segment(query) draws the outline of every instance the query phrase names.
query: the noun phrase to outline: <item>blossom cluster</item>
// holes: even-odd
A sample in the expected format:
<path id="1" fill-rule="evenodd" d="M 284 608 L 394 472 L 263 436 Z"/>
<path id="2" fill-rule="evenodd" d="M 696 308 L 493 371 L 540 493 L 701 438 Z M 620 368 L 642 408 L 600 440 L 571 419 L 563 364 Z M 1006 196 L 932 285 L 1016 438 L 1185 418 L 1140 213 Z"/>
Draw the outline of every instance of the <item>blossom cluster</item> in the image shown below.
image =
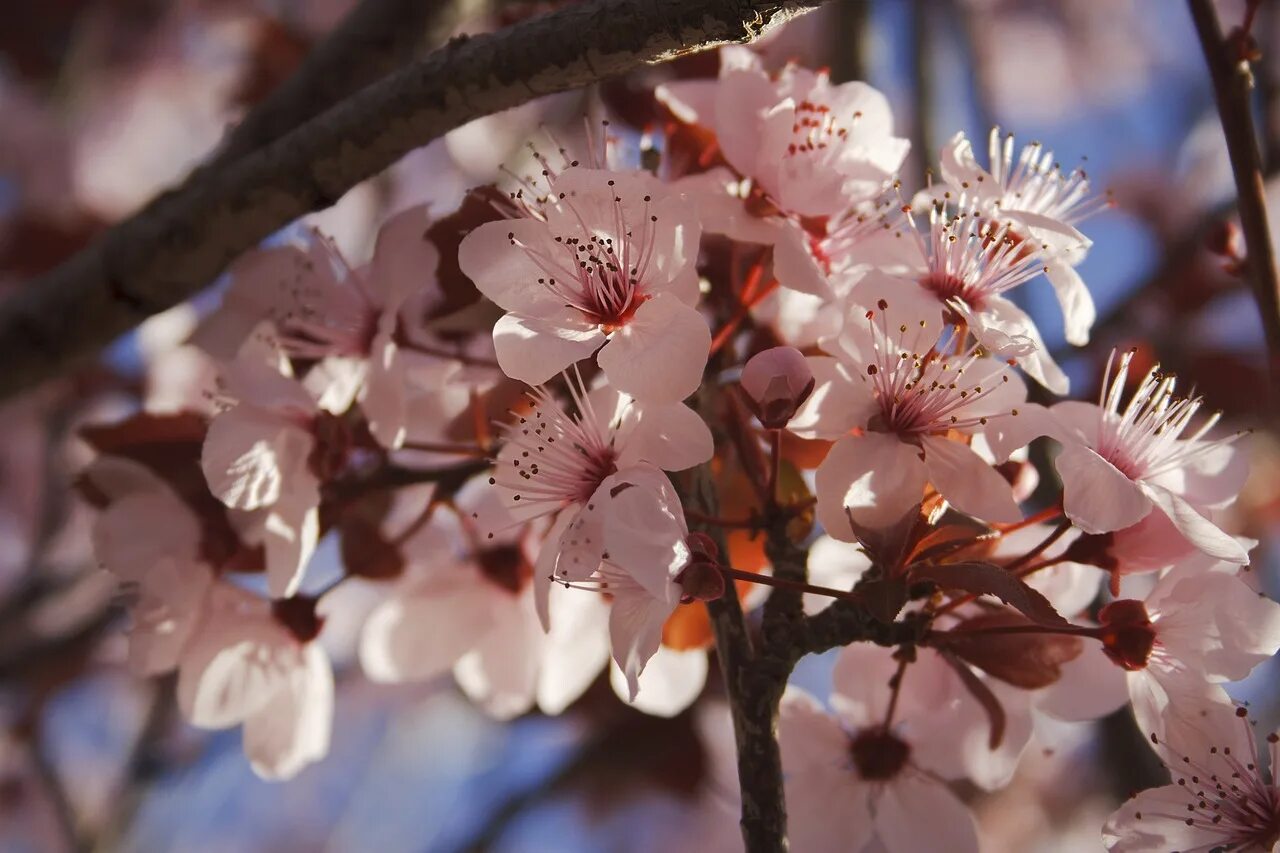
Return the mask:
<path id="1" fill-rule="evenodd" d="M 355 263 L 321 233 L 300 230 L 237 261 L 220 305 L 194 333 L 211 381 L 177 411 L 145 413 L 86 435 L 99 454 L 81 476 L 81 493 L 99 510 L 94 537 L 99 563 L 134 591 L 131 661 L 141 675 L 176 671 L 179 708 L 196 727 L 243 728 L 244 752 L 260 776 L 286 779 L 326 755 L 333 723 L 334 665 L 325 646 L 326 625 L 358 614 L 358 666 L 375 682 L 423 681 L 450 674 L 466 695 L 497 718 L 565 711 L 605 670 L 619 698 L 650 714 L 677 715 L 703 694 L 714 644 L 705 604 L 737 596 L 751 619 L 769 596 L 804 592 L 802 621 L 850 607 L 899 632 L 852 636 L 838 654 L 829 698 L 788 687 L 779 707 L 779 738 L 794 849 L 977 850 L 973 819 L 951 782 L 992 790 L 1010 783 L 1037 719 L 1094 720 L 1127 704 L 1176 783 L 1140 794 L 1106 823 L 1106 844 L 1121 851 L 1270 846 L 1280 834 L 1280 797 L 1256 759 L 1253 732 L 1224 689 L 1280 649 L 1280 609 L 1250 582 L 1250 542 L 1224 529 L 1247 470 L 1247 437 L 1223 431 L 1192 394 L 1134 350 L 1112 354 L 1095 402 L 1065 399 L 1070 383 L 1016 293 L 1048 283 L 1061 306 L 1066 342 L 1086 345 L 1096 310 L 1079 268 L 1091 245 L 1080 226 L 1109 203 L 1081 170 L 1063 171 L 1047 148 L 993 130 L 984 156 L 960 133 L 939 152 L 937 179 L 911 194 L 900 176 L 909 150 L 880 91 L 791 65 L 771 75 L 747 48 L 723 48 L 719 78 L 666 83 L 653 94 L 663 122 L 635 163 L 625 128 L 534 149 L 498 186 L 477 187 L 456 212 L 411 206 L 383 224 L 369 260 Z M 781 577 L 779 543 L 807 553 L 806 579 Z M 1029 447 L 1051 453 L 1057 482 L 1042 484 Z M 323 566 L 324 542 L 336 543 L 341 567 Z"/>

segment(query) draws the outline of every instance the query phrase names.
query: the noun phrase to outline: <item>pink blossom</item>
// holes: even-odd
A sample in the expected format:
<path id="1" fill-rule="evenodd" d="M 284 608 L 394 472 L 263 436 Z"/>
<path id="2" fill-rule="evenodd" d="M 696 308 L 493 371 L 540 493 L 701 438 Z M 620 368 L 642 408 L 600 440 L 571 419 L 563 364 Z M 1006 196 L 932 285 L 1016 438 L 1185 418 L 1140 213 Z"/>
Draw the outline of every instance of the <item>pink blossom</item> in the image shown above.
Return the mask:
<path id="1" fill-rule="evenodd" d="M 336 419 L 321 412 L 304 387 L 269 366 L 248 358 L 226 365 L 222 374 L 224 395 L 237 402 L 212 419 L 200 462 L 211 492 L 230 509 L 252 514 L 235 518 L 245 535 L 260 540 L 265 548 L 268 585 L 273 595 L 287 597 L 297 590 L 319 535 L 320 461 L 326 454 L 330 426 L 337 426 Z"/>
<path id="2" fill-rule="evenodd" d="M 1254 590 L 1239 575 L 1239 568 L 1231 562 L 1216 562 L 1198 554 L 1164 574 L 1143 602 L 1125 599 L 1110 604 L 1099 614 L 1106 654 L 1126 671 L 1134 713 L 1142 730 L 1162 737 L 1177 738 L 1179 731 L 1196 723 L 1188 715 L 1193 697 L 1210 697 L 1222 702 L 1229 701 L 1218 684 L 1245 679 L 1255 666 L 1271 658 L 1280 648 L 1280 605 Z"/>
<path id="3" fill-rule="evenodd" d="M 481 292 L 507 312 L 493 330 L 497 361 L 508 376 L 535 385 L 546 381 L 564 368 L 599 351 L 597 360 L 614 388 L 646 402 L 669 403 L 684 399 L 699 386 L 711 338 L 706 322 L 694 307 L 698 294 L 695 266 L 700 230 L 686 203 L 649 175 L 573 167 L 548 179 L 552 191 L 536 203 L 524 205 L 524 217 L 480 225 L 461 242 L 458 262 Z"/>
<path id="4" fill-rule="evenodd" d="M 1107 849 L 1119 853 L 1161 853 L 1172 850 L 1201 853 L 1217 850 L 1273 850 L 1280 836 L 1280 791 L 1272 781 L 1280 760 L 1279 738 L 1273 733 L 1266 738 L 1271 774 L 1264 773 L 1253 729 L 1244 709 L 1225 703 L 1199 703 L 1187 713 L 1197 724 L 1165 738 L 1152 737 L 1175 782 L 1138 793 L 1111 816 L 1102 832 Z"/>
<path id="5" fill-rule="evenodd" d="M 746 48 L 726 47 L 720 51 L 722 66 L 718 83 L 710 90 L 705 83 L 675 83 L 660 87 L 657 94 L 682 120 L 713 128 L 726 159 L 741 176 L 753 179 L 767 197 L 783 211 L 802 216 L 826 216 L 840 212 L 855 201 L 875 197 L 902 164 L 910 143 L 892 135 L 893 119 L 885 96 L 861 81 L 832 85 L 827 74 L 788 64 L 776 77 L 767 73 L 756 55 Z"/>
<path id="6" fill-rule="evenodd" d="M 1189 542 L 1213 557 L 1243 564 L 1248 556 L 1236 540 L 1219 529 L 1207 515 L 1208 510 L 1229 503 L 1239 491 L 1246 473 L 1243 454 L 1233 444 L 1239 434 L 1221 440 L 1205 438 L 1218 419 L 1215 414 L 1185 437 L 1202 400 L 1175 396 L 1175 379 L 1154 367 L 1145 375 L 1122 410 L 1120 401 L 1126 388 L 1133 352 L 1122 354 L 1113 376 L 1110 362 L 1098 405 L 1073 401 L 1060 402 L 1050 410 L 1061 431 L 1064 447 L 1055 464 L 1063 482 L 1064 511 L 1076 526 L 1088 533 L 1103 533 L 1131 528 L 1157 507 Z"/>
<path id="7" fill-rule="evenodd" d="M 989 172 L 978 164 L 971 145 L 963 133 L 959 133 L 942 149 L 941 175 L 952 191 L 977 201 L 983 214 L 1010 225 L 1012 231 L 1041 245 L 1048 259 L 1045 272 L 1056 292 L 1063 311 L 1068 342 L 1078 345 L 1086 344 L 1097 312 L 1088 290 L 1074 269 L 1083 259 L 1091 242 L 1074 227 L 1080 220 L 1102 208 L 1107 202 L 1091 195 L 1088 179 L 1082 169 L 1063 174 L 1052 153 L 1036 141 L 1023 147 L 1015 162 L 1013 135 L 1001 136 L 999 128 L 993 128 L 989 140 Z"/>
<path id="8" fill-rule="evenodd" d="M 782 429 L 813 391 L 815 380 L 811 370 L 803 355 L 794 347 L 776 347 L 756 354 L 744 365 L 740 382 L 749 406 L 765 428 Z"/>
<path id="9" fill-rule="evenodd" d="M 543 604 L 548 612 L 545 632 L 538 615 L 532 538 L 516 527 L 490 539 L 468 530 L 469 508 L 488 516 L 497 497 L 491 490 L 465 489 L 459 497 L 462 532 L 445 520 L 437 521 L 402 546 L 411 562 L 405 578 L 366 620 L 359 645 L 363 670 L 374 681 L 395 683 L 426 680 L 451 672 L 466 695 L 499 720 L 526 713 L 535 702 L 544 713 L 559 714 L 591 684 L 608 660 L 607 624 L 609 607 L 601 597 L 543 585 Z M 460 549 L 455 543 L 460 539 L 468 545 Z"/>
<path id="10" fill-rule="evenodd" d="M 1068 379 L 1052 358 L 1032 319 L 1004 295 L 1047 269 L 1043 253 L 1012 233 L 1008 223 L 980 218 L 975 210 L 966 206 L 967 199 L 962 196 L 953 215 L 941 206 L 930 206 L 928 230 L 923 236 L 912 227 L 921 256 L 916 282 L 968 325 L 975 338 L 994 354 L 1013 358 L 1031 377 L 1055 393 L 1066 394 Z"/>
<path id="11" fill-rule="evenodd" d="M 913 722 L 917 707 L 904 708 L 888 726 L 884 721 L 890 681 L 896 666 L 886 649 L 848 648 L 841 657 L 857 652 L 873 669 L 858 672 L 851 681 L 846 675 L 855 666 L 850 656 L 844 672 L 837 670 L 836 692 L 831 697 L 837 716 L 828 715 L 813 697 L 792 685 L 783 696 L 778 729 L 786 787 L 788 835 L 796 850 L 865 850 L 881 848 L 895 850 L 941 849 L 978 850 L 978 842 L 970 812 L 929 767 L 933 749 L 915 738 L 924 731 Z M 932 671 L 914 684 L 924 691 L 932 687 Z M 868 689 L 884 702 L 866 703 Z M 902 690 L 911 690 L 911 674 L 907 674 Z M 955 752 L 955 745 L 946 744 L 947 752 Z M 855 693 L 844 693 L 848 685 Z"/>
<path id="12" fill-rule="evenodd" d="M 681 600 L 682 591 L 677 578 L 690 561 L 691 553 L 685 541 L 688 532 L 681 504 L 665 473 L 650 465 L 639 463 L 610 475 L 561 536 L 555 580 L 608 592 L 612 599 L 609 623 L 613 658 L 627 680 L 629 698 L 634 702 L 646 664 L 658 651 L 665 621 Z"/>
<path id="13" fill-rule="evenodd" d="M 243 724 L 244 750 L 256 774 L 268 779 L 286 779 L 328 754 L 333 708 L 333 674 L 327 655 L 313 639 L 321 627 L 311 599 L 290 599 L 269 603 L 227 583 L 214 585 L 200 625 L 182 651 L 177 688 L 178 704 L 184 715 L 195 727 L 221 729 Z"/>
<path id="14" fill-rule="evenodd" d="M 952 436 L 982 432 L 995 423 L 1016 417 L 1026 390 L 1005 364 L 981 357 L 975 349 L 953 356 L 938 351 L 952 346 L 952 338 L 944 332 L 939 305 L 919 291 L 903 291 L 895 280 L 875 275 L 855 286 L 843 311 L 847 318 L 844 332 L 827 347 L 838 355 L 810 359 L 818 387 L 789 427 L 802 436 L 838 439 L 817 472 L 817 514 L 831 536 L 849 541 L 851 534 L 844 512 L 848 509 L 860 525 L 876 528 L 892 523 L 921 501 L 928 481 L 959 510 L 986 520 L 1012 522 L 1021 518 L 1008 482 L 964 442 Z"/>

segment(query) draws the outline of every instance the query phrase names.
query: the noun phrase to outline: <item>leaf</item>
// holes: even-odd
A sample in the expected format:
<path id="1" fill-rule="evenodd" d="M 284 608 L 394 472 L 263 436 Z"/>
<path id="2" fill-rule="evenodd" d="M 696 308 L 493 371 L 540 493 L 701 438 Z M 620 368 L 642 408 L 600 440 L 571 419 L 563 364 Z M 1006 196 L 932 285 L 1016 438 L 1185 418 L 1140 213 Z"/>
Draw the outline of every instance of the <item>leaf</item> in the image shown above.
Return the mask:
<path id="1" fill-rule="evenodd" d="M 1061 676 L 1061 665 L 1079 656 L 1084 649 L 1080 637 L 1043 633 L 1007 634 L 980 633 L 987 628 L 1022 626 L 1034 626 L 1033 622 L 1016 613 L 1002 612 L 983 614 L 963 622 L 948 632 L 931 635 L 930 645 L 951 653 L 996 678 L 1022 689 L 1039 689 L 1055 683 Z"/>
<path id="2" fill-rule="evenodd" d="M 1038 624 L 1049 626 L 1069 626 L 1069 622 L 1057 612 L 1047 598 L 1001 566 L 984 562 L 957 562 L 953 563 L 931 563 L 917 564 L 911 567 L 910 576 L 913 581 L 933 581 L 943 589 L 956 590 L 975 595 L 993 595 Z"/>
<path id="3" fill-rule="evenodd" d="M 941 656 L 955 671 L 966 688 L 987 714 L 990 725 L 988 745 L 991 750 L 997 749 L 1002 742 L 1007 721 L 1007 717 L 999 700 L 985 683 L 965 663 L 946 651 L 939 651 Z"/>
<path id="4" fill-rule="evenodd" d="M 431 306 L 431 316 L 423 319 L 434 319 L 452 314 L 482 299 L 471 280 L 461 271 L 458 260 L 458 248 L 464 237 L 481 224 L 503 218 L 493 204 L 507 205 L 507 197 L 494 186 L 482 186 L 469 191 L 456 211 L 432 223 L 422 235 L 435 246 L 439 253 L 436 275 L 444 299 Z"/>

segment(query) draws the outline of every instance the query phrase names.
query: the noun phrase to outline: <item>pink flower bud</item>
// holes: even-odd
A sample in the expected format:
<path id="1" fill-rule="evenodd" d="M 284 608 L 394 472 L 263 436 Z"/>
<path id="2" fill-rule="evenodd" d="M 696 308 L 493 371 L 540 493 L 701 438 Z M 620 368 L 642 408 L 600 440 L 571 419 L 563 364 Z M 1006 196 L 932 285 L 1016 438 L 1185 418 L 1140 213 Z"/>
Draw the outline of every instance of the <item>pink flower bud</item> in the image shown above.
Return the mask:
<path id="1" fill-rule="evenodd" d="M 805 357 L 794 347 L 780 346 L 761 352 L 749 359 L 743 369 L 740 380 L 748 406 L 767 429 L 782 429 L 814 390 L 815 380 Z"/>
<path id="2" fill-rule="evenodd" d="M 680 600 L 683 605 L 695 601 L 710 601 L 718 599 L 724 595 L 726 590 L 726 582 L 723 574 L 715 563 L 695 558 L 676 576 L 675 581 L 682 589 Z"/>

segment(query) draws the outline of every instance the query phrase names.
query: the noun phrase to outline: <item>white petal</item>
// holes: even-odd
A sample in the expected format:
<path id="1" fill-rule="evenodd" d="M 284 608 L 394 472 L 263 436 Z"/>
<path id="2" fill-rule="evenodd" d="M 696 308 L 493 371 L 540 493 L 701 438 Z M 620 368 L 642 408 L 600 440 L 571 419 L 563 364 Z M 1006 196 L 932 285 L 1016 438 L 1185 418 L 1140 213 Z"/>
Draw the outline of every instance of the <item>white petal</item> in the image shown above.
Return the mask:
<path id="1" fill-rule="evenodd" d="M 853 587 L 871 565 L 870 559 L 860 547 L 828 536 L 820 536 L 810 547 L 807 559 L 809 582 L 817 586 L 846 591 Z M 816 613 L 828 606 L 835 598 L 807 592 L 804 596 L 804 606 L 806 613 Z"/>
<path id="2" fill-rule="evenodd" d="M 497 611 L 493 629 L 483 634 L 478 645 L 457 661 L 453 668 L 456 681 L 468 698 L 498 720 L 508 720 L 526 712 L 532 707 L 537 683 L 537 676 L 545 638 L 534 611 L 531 590 L 512 598 L 506 590 L 489 590 L 489 595 L 498 599 L 495 603 Z"/>
<path id="3" fill-rule="evenodd" d="M 255 773 L 264 779 L 279 780 L 291 778 L 307 765 L 321 759 L 328 753 L 332 726 L 334 685 L 331 667 L 325 652 L 316 644 L 308 643 L 300 648 L 284 679 L 269 702 L 245 720 L 243 736 L 245 753 Z"/>
<path id="4" fill-rule="evenodd" d="M 843 438 L 834 445 L 816 472 L 817 516 L 828 534 L 843 541 L 855 541 L 845 512 L 846 507 L 860 525 L 879 529 L 895 522 L 922 500 L 928 472 L 918 449 L 884 433 L 871 433 Z"/>
<path id="5" fill-rule="evenodd" d="M 297 592 L 319 540 L 319 520 L 318 495 L 311 480 L 312 490 L 309 495 L 300 487 L 296 500 L 293 494 L 287 495 L 268 511 L 264 523 L 262 542 L 265 553 L 265 565 L 269 591 L 273 597 L 282 598 L 291 596 Z"/>
<path id="6" fill-rule="evenodd" d="M 639 679 L 648 661 L 657 651 L 660 645 L 663 626 L 672 609 L 670 605 L 637 588 L 633 591 L 619 592 L 615 595 L 610 614 L 610 642 L 613 659 L 625 675 L 628 687 L 628 697 L 634 700 L 639 688 Z"/>
<path id="7" fill-rule="evenodd" d="M 565 309 L 548 318 L 512 313 L 508 313 L 498 320 L 493 329 L 495 353 L 500 367 L 507 376 L 531 385 L 542 384 L 572 364 L 591 355 L 604 342 L 605 336 L 599 329 L 581 322 Z"/>
<path id="8" fill-rule="evenodd" d="M 1021 520 L 1021 514 L 1012 494 L 1012 488 L 1008 481 L 968 446 L 956 441 L 928 436 L 922 438 L 929 479 L 948 502 L 960 511 L 985 521 L 1012 523 Z"/>
<path id="9" fill-rule="evenodd" d="M 530 219 L 514 219 L 483 223 L 471 231 L 461 242 L 458 249 L 458 262 L 463 272 L 473 281 L 480 292 L 504 310 L 540 317 L 562 308 L 562 301 L 556 298 L 546 286 L 538 283 L 538 279 L 548 276 L 524 248 L 512 244 L 512 239 L 544 255 L 559 258 L 563 256 L 563 247 L 556 243 L 546 223 Z"/>
<path id="10" fill-rule="evenodd" d="M 777 240 L 774 244 L 773 265 L 774 274 L 782 287 L 827 299 L 832 297 L 832 289 L 826 274 L 809 249 L 809 236 L 797 225 L 788 222 L 788 227 L 779 231 Z"/>
<path id="11" fill-rule="evenodd" d="M 429 679 L 449 670 L 458 659 L 477 644 L 493 626 L 495 619 L 491 597 L 499 592 L 489 589 L 464 566 L 446 570 L 461 576 L 437 580 L 416 590 L 388 600 L 374 610 L 365 624 L 359 649 L 362 667 L 369 678 L 377 682 L 397 682 Z"/>
<path id="12" fill-rule="evenodd" d="M 94 553 L 100 564 L 122 580 L 142 582 L 155 564 L 165 558 L 190 562 L 195 560 L 200 545 L 201 531 L 197 520 L 176 495 L 163 486 L 159 490 L 130 494 L 110 504 L 96 519 L 93 530 Z"/>
<path id="13" fill-rule="evenodd" d="M 1085 721 L 1099 719 L 1119 709 L 1129 702 L 1129 692 L 1124 670 L 1117 666 L 1097 646 L 1086 646 L 1082 653 L 1074 659 L 1061 665 L 1061 676 L 1057 682 L 1037 694 L 1036 703 L 1037 709 L 1057 719 L 1069 721 Z"/>
<path id="14" fill-rule="evenodd" d="M 701 693 L 708 673 L 707 651 L 700 649 L 678 651 L 661 645 L 658 650 L 648 662 L 638 682 L 638 690 L 634 700 L 628 700 L 629 687 L 625 675 L 616 663 L 611 666 L 610 682 L 618 697 L 644 713 L 665 718 L 673 717 L 692 705 Z"/>
<path id="15" fill-rule="evenodd" d="M 257 712 L 270 702 L 287 677 L 287 669 L 281 661 L 281 652 L 293 640 L 265 614 L 254 617 L 231 614 L 209 619 L 193 638 L 183 656 L 177 687 L 178 702 L 184 716 L 194 725 L 202 728 L 219 729 L 236 725 Z"/>
<path id="16" fill-rule="evenodd" d="M 1227 839 L 1212 826 L 1197 825 L 1187 826 L 1184 816 L 1189 806 L 1195 805 L 1186 786 L 1169 785 L 1142 791 L 1129 800 L 1110 816 L 1103 828 L 1103 841 L 1107 850 L 1116 853 L 1166 853 L 1171 850 L 1197 851 L 1214 849 L 1224 844 Z"/>
<path id="17" fill-rule="evenodd" d="M 686 305 L 672 294 L 660 294 L 643 303 L 628 323 L 612 335 L 598 356 L 598 363 L 613 386 L 642 402 L 651 403 L 678 402 L 693 393 L 701 383 L 711 343 L 711 336 L 706 321 L 698 311 Z"/>
<path id="18" fill-rule="evenodd" d="M 1129 527 L 1144 518 L 1151 510 L 1151 501 L 1137 484 L 1089 447 L 1073 443 L 1066 445 L 1055 461 L 1055 466 L 1063 483 L 1064 512 L 1074 524 L 1086 533 L 1104 533 Z"/>
<path id="19" fill-rule="evenodd" d="M 1083 346 L 1088 343 L 1091 328 L 1096 318 L 1096 309 L 1087 287 L 1075 269 L 1063 262 L 1053 261 L 1047 267 L 1046 276 L 1053 286 L 1063 311 L 1065 324 L 1065 335 L 1068 342 L 1076 346 Z"/>
<path id="20" fill-rule="evenodd" d="M 1203 552 L 1218 559 L 1243 565 L 1249 563 L 1248 552 L 1235 538 L 1227 534 L 1207 519 L 1184 499 L 1165 488 L 1149 483 L 1143 483 L 1141 492 L 1160 508 L 1187 539 Z"/>

